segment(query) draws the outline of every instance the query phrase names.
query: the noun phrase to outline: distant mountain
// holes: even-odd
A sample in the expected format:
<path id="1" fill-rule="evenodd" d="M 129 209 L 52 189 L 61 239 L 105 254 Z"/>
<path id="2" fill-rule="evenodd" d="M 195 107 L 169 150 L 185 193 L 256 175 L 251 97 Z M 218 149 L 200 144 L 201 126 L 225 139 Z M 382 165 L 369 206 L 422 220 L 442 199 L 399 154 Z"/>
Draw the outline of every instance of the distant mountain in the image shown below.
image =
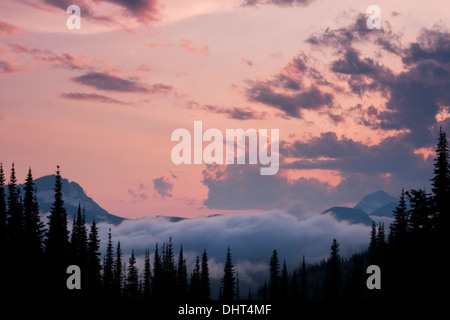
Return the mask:
<path id="1" fill-rule="evenodd" d="M 330 214 L 334 216 L 338 221 L 347 221 L 352 224 L 356 224 L 360 223 L 368 225 L 372 225 L 373 220 L 361 209 L 344 207 L 333 207 L 321 213 L 323 214 Z"/>
<path id="2" fill-rule="evenodd" d="M 372 211 L 371 216 L 385 217 L 394 218 L 393 213 L 398 204 L 398 202 L 391 202 L 377 209 L 373 212 Z"/>
<path id="3" fill-rule="evenodd" d="M 364 197 L 354 208 L 363 210 L 369 215 L 373 214 L 376 210 L 386 205 L 394 203 L 395 205 L 398 203 L 398 199 L 381 190 L 379 190 Z M 376 214 L 379 215 L 381 214 Z"/>
<path id="4" fill-rule="evenodd" d="M 337 220 L 341 221 L 345 220 L 352 224 L 361 223 L 368 225 L 372 224 L 373 220 L 378 221 L 382 221 L 386 220 L 388 221 L 393 218 L 393 211 L 398 203 L 398 199 L 381 190 L 365 196 L 357 205 L 352 208 L 346 207 L 333 207 L 321 213 L 324 214 L 331 214 L 335 216 Z"/>
<path id="5" fill-rule="evenodd" d="M 86 195 L 82 187 L 78 183 L 62 178 L 62 191 L 65 207 L 68 214 L 68 219 L 72 219 L 77 212 L 79 204 L 85 208 L 86 218 L 86 222 L 91 223 L 93 219 L 97 222 L 105 222 L 117 225 L 121 223 L 125 218 L 114 215 L 109 213 L 98 205 L 94 200 Z M 43 214 L 50 212 L 54 199 L 54 193 L 55 175 L 48 175 L 35 179 L 34 182 L 37 189 L 37 198 L 39 205 L 40 212 Z M 23 193 L 24 184 L 19 185 L 22 196 Z"/>

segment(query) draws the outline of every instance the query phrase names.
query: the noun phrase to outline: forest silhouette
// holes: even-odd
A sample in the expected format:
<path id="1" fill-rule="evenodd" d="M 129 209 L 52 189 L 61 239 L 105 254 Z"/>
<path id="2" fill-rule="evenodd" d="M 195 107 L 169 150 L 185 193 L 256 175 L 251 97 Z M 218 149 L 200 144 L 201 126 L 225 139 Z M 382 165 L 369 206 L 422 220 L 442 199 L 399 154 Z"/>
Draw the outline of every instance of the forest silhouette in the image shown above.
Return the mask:
<path id="1" fill-rule="evenodd" d="M 73 219 L 72 230 L 68 230 L 68 214 L 64 206 L 60 169 L 56 169 L 53 204 L 46 224 L 40 214 L 32 173 L 29 169 L 22 194 L 17 184 L 15 167 L 12 163 L 9 182 L 7 184 L 2 164 L 0 164 L 0 250 L 2 257 L 0 268 L 2 297 L 14 299 L 63 298 L 92 299 L 126 301 L 172 301 L 243 300 L 316 301 L 400 300 L 430 300 L 445 297 L 450 283 L 445 267 L 449 257 L 450 183 L 449 151 L 446 133 L 440 129 L 434 162 L 434 174 L 431 178 L 431 194 L 423 189 L 401 190 L 397 206 L 393 213 L 394 219 L 391 225 L 373 224 L 368 249 L 345 259 L 340 256 L 338 239 L 333 239 L 328 259 L 315 263 L 308 263 L 303 255 L 302 264 L 289 272 L 285 259 L 281 265 L 277 250 L 273 250 L 269 262 L 269 273 L 265 282 L 247 292 L 240 292 L 238 273 L 232 261 L 232 250 L 228 247 L 218 296 L 212 297 L 207 251 L 197 257 L 193 269 L 188 271 L 182 244 L 176 257 L 171 239 L 166 243 L 156 244 L 150 260 L 150 249 L 146 250 L 143 270 L 138 270 L 134 251 L 126 254 L 131 256 L 125 260 L 120 241 L 114 245 L 110 229 L 104 255 L 100 251 L 100 241 L 96 222 L 86 223 L 83 209 L 80 205 Z M 66 270 L 69 265 L 78 265 L 81 271 L 81 289 L 68 289 L 66 283 L 68 276 Z M 381 289 L 368 289 L 366 283 L 368 275 L 366 271 L 369 265 L 378 265 L 381 271 Z"/>

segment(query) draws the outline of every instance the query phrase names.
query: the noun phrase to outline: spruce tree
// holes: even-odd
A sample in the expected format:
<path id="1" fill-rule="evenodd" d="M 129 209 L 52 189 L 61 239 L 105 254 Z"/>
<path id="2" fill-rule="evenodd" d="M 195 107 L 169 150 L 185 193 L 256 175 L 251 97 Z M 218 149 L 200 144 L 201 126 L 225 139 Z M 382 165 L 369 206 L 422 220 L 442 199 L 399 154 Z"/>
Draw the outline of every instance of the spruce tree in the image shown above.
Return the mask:
<path id="1" fill-rule="evenodd" d="M 122 280 L 123 275 L 122 262 L 122 253 L 120 245 L 120 241 L 119 240 L 117 244 L 116 251 L 114 265 L 114 278 L 113 276 L 114 294 L 117 299 L 121 296 L 122 290 Z"/>
<path id="2" fill-rule="evenodd" d="M 136 260 L 134 254 L 134 250 L 132 250 L 131 256 L 129 260 L 129 264 L 127 272 L 126 286 L 127 298 L 131 300 L 137 300 L 139 292 L 139 273 L 137 267 L 135 266 L 136 262 Z"/>
<path id="3" fill-rule="evenodd" d="M 339 243 L 334 239 L 333 239 L 330 256 L 327 261 L 327 266 L 326 270 L 324 287 L 325 293 L 325 299 L 331 301 L 335 301 L 340 298 L 341 282 L 341 276 L 342 278 L 341 269 L 341 259 L 339 253 Z"/>
<path id="4" fill-rule="evenodd" d="M 182 300 L 186 299 L 188 295 L 188 280 L 187 271 L 186 260 L 184 259 L 183 252 L 183 246 L 181 246 L 178 260 L 177 273 L 177 283 L 178 289 L 177 287 L 178 297 L 181 301 Z"/>
<path id="5" fill-rule="evenodd" d="M 389 239 L 389 243 L 392 244 L 400 242 L 404 240 L 407 232 L 408 232 L 409 222 L 409 214 L 406 203 L 406 194 L 403 188 L 401 193 L 399 202 L 397 206 L 393 212 L 394 220 L 391 225 L 390 230 Z"/>
<path id="6" fill-rule="evenodd" d="M 23 248 L 23 233 L 24 229 L 23 222 L 23 211 L 20 199 L 20 190 L 17 186 L 17 180 L 15 174 L 14 162 L 12 165 L 10 179 L 8 186 L 8 190 L 9 192 L 7 202 L 8 202 L 7 219 L 7 225 L 8 249 L 14 256 L 18 256 L 22 254 Z"/>
<path id="7" fill-rule="evenodd" d="M 230 248 L 228 247 L 223 275 L 221 279 L 222 291 L 222 299 L 226 301 L 230 301 L 234 299 L 235 295 L 235 282 L 236 282 L 234 266 L 233 267 Z"/>
<path id="8" fill-rule="evenodd" d="M 436 157 L 434 160 L 434 177 L 431 179 L 434 204 L 436 212 L 436 227 L 441 235 L 448 231 L 450 224 L 450 176 L 449 153 L 449 148 L 445 131 L 444 133 L 440 127 L 439 137 L 436 152 Z"/>
<path id="9" fill-rule="evenodd" d="M 163 279 L 162 281 L 163 273 L 161 259 L 159 252 L 158 244 L 157 242 L 155 249 L 154 257 L 153 270 L 153 280 L 151 285 L 152 291 L 152 295 L 154 299 L 162 299 L 162 293 Z"/>
<path id="10" fill-rule="evenodd" d="M 193 271 L 191 275 L 189 291 L 189 298 L 192 300 L 200 300 L 201 298 L 201 286 L 200 281 L 201 277 L 200 270 L 200 261 L 198 256 L 197 255 L 195 265 Z"/>
<path id="11" fill-rule="evenodd" d="M 283 300 L 287 300 L 288 296 L 289 284 L 289 277 L 286 264 L 286 262 L 284 259 L 280 280 L 280 299 Z"/>
<path id="12" fill-rule="evenodd" d="M 88 251 L 87 246 L 88 244 L 87 233 L 84 210 L 82 214 L 81 205 L 79 204 L 76 217 L 74 217 L 73 227 L 72 229 L 70 245 L 71 247 L 71 259 L 74 264 L 78 265 L 82 270 L 86 266 L 87 260 L 87 253 Z"/>
<path id="13" fill-rule="evenodd" d="M 114 265 L 114 257 L 112 240 L 111 235 L 111 229 L 109 229 L 108 234 L 108 239 L 105 257 L 104 256 L 103 275 L 103 286 L 105 293 L 105 294 L 110 296 L 113 292 Z"/>
<path id="14" fill-rule="evenodd" d="M 98 295 L 100 287 L 101 281 L 101 273 L 100 254 L 99 250 L 100 246 L 100 241 L 98 235 L 98 229 L 95 220 L 93 220 L 90 230 L 88 240 L 88 248 L 87 263 L 86 274 L 89 294 L 93 296 Z"/>
<path id="15" fill-rule="evenodd" d="M 269 268 L 270 267 L 269 289 L 269 299 L 272 300 L 278 300 L 280 297 L 280 282 L 279 271 L 280 265 L 277 250 L 274 250 L 270 260 Z"/>
<path id="16" fill-rule="evenodd" d="M 62 184 L 59 167 L 57 166 L 54 191 L 54 200 L 50 212 L 46 244 L 46 253 L 51 262 L 54 263 L 65 265 L 68 257 L 68 250 L 69 240 L 68 242 L 67 216 L 62 195 Z"/>
<path id="17" fill-rule="evenodd" d="M 30 167 L 24 188 L 23 210 L 24 224 L 24 243 L 25 241 L 24 249 L 28 258 L 36 258 L 41 256 L 43 252 L 43 247 L 44 225 L 40 219 L 38 204 L 36 197 L 36 192 Z"/>
<path id="18" fill-rule="evenodd" d="M 145 252 L 144 268 L 143 283 L 143 296 L 145 300 L 146 300 L 150 299 L 151 295 L 151 280 L 152 276 L 151 271 L 150 254 L 148 249 L 146 249 Z"/>
<path id="19" fill-rule="evenodd" d="M 209 300 L 210 298 L 211 292 L 210 294 L 211 289 L 210 287 L 209 270 L 208 259 L 207 254 L 205 249 L 202 255 L 201 270 L 201 280 L 200 278 L 201 284 L 201 300 Z"/>
<path id="20" fill-rule="evenodd" d="M 7 220 L 7 215 L 5 197 L 5 189 L 4 191 L 5 183 L 5 179 L 2 162 L 1 164 L 0 162 L 0 248 L 1 252 L 5 252 L 4 249 L 6 247 L 6 243 L 7 237 L 6 238 Z"/>
<path id="21" fill-rule="evenodd" d="M 307 288 L 308 287 L 307 280 L 307 273 L 305 257 L 303 254 L 302 261 L 301 273 L 300 286 L 300 297 L 302 300 L 306 300 L 308 299 L 308 295 Z"/>

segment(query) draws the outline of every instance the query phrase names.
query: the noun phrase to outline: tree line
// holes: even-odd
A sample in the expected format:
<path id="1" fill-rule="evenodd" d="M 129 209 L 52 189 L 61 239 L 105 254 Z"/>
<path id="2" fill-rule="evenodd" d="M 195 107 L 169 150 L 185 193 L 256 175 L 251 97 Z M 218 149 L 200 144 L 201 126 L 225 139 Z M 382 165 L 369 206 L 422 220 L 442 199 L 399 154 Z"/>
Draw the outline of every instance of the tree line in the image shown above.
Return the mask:
<path id="1" fill-rule="evenodd" d="M 156 244 L 151 262 L 150 251 L 146 250 L 143 270 L 138 270 L 134 250 L 125 262 L 120 242 L 114 246 L 109 229 L 105 255 L 101 258 L 98 228 L 94 220 L 88 225 L 85 220 L 84 209 L 79 206 L 73 221 L 71 233 L 68 229 L 68 215 L 64 206 L 59 166 L 56 171 L 53 203 L 47 223 L 42 222 L 31 170 L 29 169 L 22 194 L 17 182 L 14 164 L 12 164 L 9 183 L 7 185 L 2 164 L 0 164 L 0 249 L 3 261 L 0 265 L 2 280 L 1 291 L 11 297 L 35 297 L 43 294 L 48 296 L 91 297 L 126 300 L 211 300 L 211 289 L 207 251 L 197 257 L 193 269 L 189 274 L 182 245 L 176 260 L 171 239 L 160 247 Z M 232 262 L 231 249 L 227 249 L 225 265 L 220 283 L 218 299 L 229 300 L 244 298 L 249 299 L 304 301 L 315 300 L 406 299 L 421 297 L 431 299 L 442 296 L 449 284 L 449 277 L 444 267 L 449 255 L 448 237 L 450 210 L 450 173 L 448 143 L 445 132 L 440 130 L 434 162 L 434 175 L 431 180 L 431 194 L 423 189 L 402 190 L 388 234 L 384 224 L 372 225 L 369 248 L 346 259 L 340 257 L 338 240 L 333 239 L 328 259 L 314 264 L 306 264 L 304 256 L 300 266 L 289 273 L 285 259 L 281 268 L 278 252 L 274 250 L 270 259 L 268 280 L 254 292 L 241 293 L 239 289 L 239 275 Z M 378 265 L 382 273 L 382 290 L 368 290 L 366 284 L 366 268 L 370 265 Z M 66 286 L 66 268 L 70 265 L 78 265 L 82 271 L 81 290 L 68 290 Z"/>

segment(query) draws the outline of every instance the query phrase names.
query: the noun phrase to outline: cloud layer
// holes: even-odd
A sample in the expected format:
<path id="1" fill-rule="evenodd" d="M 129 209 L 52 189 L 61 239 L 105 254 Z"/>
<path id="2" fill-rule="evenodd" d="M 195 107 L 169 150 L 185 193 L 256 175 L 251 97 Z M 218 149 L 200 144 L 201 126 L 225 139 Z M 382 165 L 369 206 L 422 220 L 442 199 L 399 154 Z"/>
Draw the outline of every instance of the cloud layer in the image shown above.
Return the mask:
<path id="1" fill-rule="evenodd" d="M 174 223 L 163 217 L 132 220 L 127 220 L 116 226 L 105 224 L 99 224 L 101 240 L 101 249 L 104 253 L 107 237 L 107 232 L 110 227 L 114 243 L 120 241 L 122 250 L 129 254 L 133 248 L 138 256 L 142 256 L 147 248 L 153 253 L 156 243 L 167 243 L 171 236 L 176 254 L 182 244 L 191 271 L 196 255 L 201 255 L 206 248 L 210 262 L 210 272 L 212 278 L 218 280 L 222 275 L 227 247 L 230 246 L 233 262 L 239 271 L 240 280 L 247 284 L 260 284 L 268 274 L 268 263 L 273 250 L 278 250 L 280 259 L 285 259 L 290 268 L 298 266 L 304 254 L 308 263 L 317 262 L 329 256 L 330 246 L 333 238 L 337 239 L 340 244 L 342 256 L 347 256 L 359 251 L 366 249 L 369 239 L 370 228 L 363 225 L 350 225 L 345 222 L 339 222 L 329 215 L 308 215 L 300 219 L 281 211 L 271 211 L 259 213 L 240 213 L 184 220 Z"/>

